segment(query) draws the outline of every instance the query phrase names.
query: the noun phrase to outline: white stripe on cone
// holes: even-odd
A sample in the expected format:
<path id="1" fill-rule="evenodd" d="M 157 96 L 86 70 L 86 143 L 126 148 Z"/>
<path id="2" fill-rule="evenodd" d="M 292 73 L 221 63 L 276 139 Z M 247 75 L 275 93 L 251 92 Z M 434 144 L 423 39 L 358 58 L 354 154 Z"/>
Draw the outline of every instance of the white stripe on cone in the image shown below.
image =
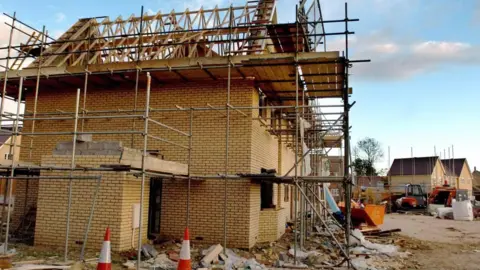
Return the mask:
<path id="1" fill-rule="evenodd" d="M 180 252 L 180 257 L 179 255 L 180 260 L 190 260 L 190 241 L 188 240 L 183 240 L 182 246 Z"/>
<path id="2" fill-rule="evenodd" d="M 104 241 L 102 247 L 100 257 L 98 262 L 101 263 L 111 263 L 110 241 Z"/>

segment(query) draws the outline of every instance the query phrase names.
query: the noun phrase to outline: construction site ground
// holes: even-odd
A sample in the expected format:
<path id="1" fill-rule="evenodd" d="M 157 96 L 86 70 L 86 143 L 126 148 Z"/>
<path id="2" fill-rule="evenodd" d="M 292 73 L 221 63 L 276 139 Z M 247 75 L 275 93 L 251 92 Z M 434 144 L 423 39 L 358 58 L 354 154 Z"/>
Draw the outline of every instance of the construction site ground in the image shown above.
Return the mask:
<path id="1" fill-rule="evenodd" d="M 459 221 L 438 219 L 430 216 L 398 214 L 385 215 L 385 221 L 382 229 L 387 230 L 400 228 L 401 232 L 388 235 L 376 236 L 366 236 L 367 241 L 385 245 L 395 245 L 404 256 L 384 254 L 370 254 L 362 252 L 355 252 L 351 256 L 356 260 L 366 260 L 372 268 L 367 269 L 436 269 L 480 269 L 480 221 Z M 250 250 L 244 250 L 232 249 L 237 256 L 258 262 L 266 268 L 271 269 L 280 268 L 279 261 L 283 261 L 283 269 L 288 269 L 287 262 L 292 262 L 292 257 L 289 251 L 293 246 L 293 234 L 290 230 L 278 242 L 258 244 Z M 339 251 L 325 233 L 311 235 L 305 242 L 305 252 L 316 252 L 314 256 L 309 256 L 302 261 L 308 265 L 309 269 L 345 269 L 332 266 L 341 261 L 341 255 Z M 61 248 L 54 250 L 42 247 L 34 247 L 22 245 L 15 245 L 16 254 L 12 260 L 45 264 L 52 264 L 63 263 L 63 253 Z M 167 263 L 165 269 L 175 269 L 180 247 L 180 239 L 173 239 L 154 246 L 159 255 L 154 260 L 163 264 Z M 78 257 L 80 249 L 70 251 L 70 265 L 74 265 L 73 269 L 95 269 L 99 251 L 88 250 L 85 255 L 86 262 L 80 263 Z M 133 269 L 136 252 L 132 251 L 112 254 L 113 269 Z M 199 263 L 205 255 L 210 246 L 192 244 L 192 262 L 194 269 L 200 267 Z M 210 268 L 225 269 L 220 256 L 217 263 L 213 262 Z M 141 269 L 148 269 L 152 267 L 147 262 Z M 336 231 L 337 237 L 342 238 L 342 232 Z M 249 269 L 241 267 L 236 269 Z"/>
<path id="2" fill-rule="evenodd" d="M 443 269 L 447 270 L 458 269 L 463 269 L 467 270 L 480 269 L 480 220 L 470 221 L 461 221 L 438 219 L 430 216 L 420 215 L 390 214 L 385 217 L 385 221 L 382 227 L 385 230 L 399 228 L 402 230 L 396 238 L 403 239 L 400 246 L 412 253 L 411 262 L 406 265 L 406 269 L 433 269 L 438 270 Z M 408 268 L 409 265 L 415 268 Z"/>

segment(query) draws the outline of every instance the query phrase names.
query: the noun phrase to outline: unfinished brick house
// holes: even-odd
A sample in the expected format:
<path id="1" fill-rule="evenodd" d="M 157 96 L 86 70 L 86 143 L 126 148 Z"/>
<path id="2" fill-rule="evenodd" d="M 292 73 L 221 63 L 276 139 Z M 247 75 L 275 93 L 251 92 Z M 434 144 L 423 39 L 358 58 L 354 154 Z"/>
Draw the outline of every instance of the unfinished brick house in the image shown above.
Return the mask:
<path id="1" fill-rule="evenodd" d="M 36 58 L 28 67 L 7 72 L 6 93 L 25 101 L 26 111 L 22 115 L 23 131 L 12 133 L 23 136 L 19 163 L 5 171 L 16 176 L 15 206 L 12 221 L 12 230 L 21 234 L 32 228 L 35 245 L 63 246 L 66 238 L 70 247 L 83 244 L 88 230 L 87 247 L 99 247 L 106 226 L 111 226 L 112 249 L 116 251 L 134 248 L 148 236 L 180 238 L 188 225 L 192 241 L 203 243 L 221 243 L 231 247 L 250 248 L 257 242 L 274 241 L 283 235 L 286 222 L 294 217 L 293 180 L 314 181 L 320 174 L 315 162 L 304 162 L 310 151 L 324 146 L 329 125 L 319 122 L 320 110 L 310 101 L 324 97 L 347 98 L 350 91 L 344 80 L 345 60 L 338 52 L 316 51 L 321 40 L 305 22 L 278 24 L 274 0 L 264 0 L 238 7 L 149 15 L 125 19 L 93 18 L 81 19 L 54 42 L 34 32 L 32 41 L 22 45 L 21 50 L 29 54 L 37 53 Z M 338 146 L 342 143 L 337 135 L 330 146 Z M 331 181 L 343 182 L 343 177 L 331 176 Z M 304 18 L 306 8 L 300 6 Z M 343 120 L 336 124 L 348 126 Z"/>

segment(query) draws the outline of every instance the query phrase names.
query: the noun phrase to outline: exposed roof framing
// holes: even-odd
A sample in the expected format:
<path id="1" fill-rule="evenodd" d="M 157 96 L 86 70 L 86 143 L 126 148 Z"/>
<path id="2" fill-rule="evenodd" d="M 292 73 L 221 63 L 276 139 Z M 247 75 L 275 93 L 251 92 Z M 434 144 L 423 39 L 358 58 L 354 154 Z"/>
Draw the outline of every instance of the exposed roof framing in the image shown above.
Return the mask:
<path id="1" fill-rule="evenodd" d="M 188 57 L 204 57 L 234 55 L 245 55 L 262 53 L 265 49 L 267 25 L 271 24 L 274 19 L 275 1 L 271 0 L 264 0 L 254 4 L 248 3 L 243 7 L 220 8 L 192 11 L 188 9 L 183 12 L 158 13 L 154 15 L 145 15 L 141 17 L 130 16 L 127 20 L 120 17 L 110 21 L 109 17 L 80 19 L 56 41 L 47 43 L 48 47 L 43 54 L 43 67 L 57 66 L 55 67 L 142 61 Z M 29 67 L 38 67 L 38 61 L 34 61 Z"/>

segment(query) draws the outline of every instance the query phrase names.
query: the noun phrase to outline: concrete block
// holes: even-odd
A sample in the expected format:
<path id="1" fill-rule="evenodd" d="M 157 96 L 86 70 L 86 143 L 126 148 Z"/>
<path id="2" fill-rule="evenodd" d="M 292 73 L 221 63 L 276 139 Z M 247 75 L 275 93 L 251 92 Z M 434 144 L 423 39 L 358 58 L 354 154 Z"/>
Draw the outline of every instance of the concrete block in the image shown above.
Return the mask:
<path id="1" fill-rule="evenodd" d="M 55 155 L 66 155 L 66 151 L 68 150 L 60 150 L 54 149 L 52 154 Z"/>
<path id="2" fill-rule="evenodd" d="M 55 150 L 72 150 L 73 148 L 73 142 L 60 142 L 56 144 Z M 78 149 L 87 149 L 88 147 L 87 143 L 79 143 L 77 142 L 75 146 L 77 150 Z"/>
<path id="3" fill-rule="evenodd" d="M 81 134 L 77 135 L 76 141 L 79 142 L 90 142 L 94 141 L 92 139 L 92 134 Z"/>
<path id="4" fill-rule="evenodd" d="M 180 175 L 188 175 L 188 166 L 187 164 L 159 159 L 151 156 L 147 156 L 145 160 L 145 169 L 165 173 Z M 138 155 L 133 155 L 124 152 L 121 157 L 120 164 L 125 165 L 129 165 L 135 168 L 142 168 L 142 157 L 141 153 Z"/>
<path id="5" fill-rule="evenodd" d="M 109 150 L 121 150 L 123 149 L 123 145 L 121 141 L 105 141 L 104 144 L 104 149 Z"/>
<path id="6" fill-rule="evenodd" d="M 109 153 L 107 155 L 121 156 L 120 155 L 122 154 L 122 150 L 118 149 L 120 150 L 105 150 Z"/>
<path id="7" fill-rule="evenodd" d="M 120 150 L 124 147 L 122 147 L 122 143 L 117 141 L 98 141 L 96 142 L 88 142 L 88 149 L 93 150 Z"/>
<path id="8" fill-rule="evenodd" d="M 103 150 L 105 149 L 104 146 L 103 142 L 98 142 L 98 141 L 96 142 L 88 142 L 87 145 L 89 150 Z"/>
<path id="9" fill-rule="evenodd" d="M 56 145 L 55 150 L 71 150 L 73 147 L 73 142 L 58 142 Z"/>

